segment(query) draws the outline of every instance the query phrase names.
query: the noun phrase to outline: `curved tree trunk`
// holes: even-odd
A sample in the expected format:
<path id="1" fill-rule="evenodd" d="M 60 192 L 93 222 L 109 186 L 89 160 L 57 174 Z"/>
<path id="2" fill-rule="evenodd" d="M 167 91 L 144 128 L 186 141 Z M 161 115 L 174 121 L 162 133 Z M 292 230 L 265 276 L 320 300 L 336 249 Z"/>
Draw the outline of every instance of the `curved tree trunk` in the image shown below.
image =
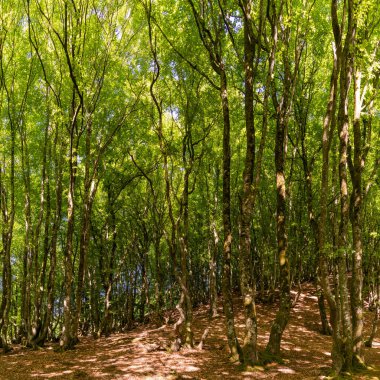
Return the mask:
<path id="1" fill-rule="evenodd" d="M 277 47 L 278 29 L 281 26 L 281 40 L 284 45 L 282 53 L 284 77 L 281 96 L 278 100 L 278 90 L 273 80 L 271 88 L 272 100 L 276 113 L 275 163 L 277 200 L 276 217 L 277 257 L 279 261 L 279 277 L 280 305 L 274 321 L 272 325 L 268 343 L 266 347 L 266 351 L 275 356 L 279 356 L 282 336 L 289 320 L 292 301 L 290 295 L 290 282 L 289 261 L 287 253 L 288 237 L 287 239 L 286 223 L 287 211 L 285 169 L 287 146 L 287 139 L 289 114 L 291 110 L 298 73 L 300 60 L 304 45 L 302 40 L 295 39 L 296 48 L 294 50 L 294 58 L 290 46 L 291 31 L 288 26 L 281 25 L 282 19 L 286 15 L 281 13 L 285 11 L 280 7 L 279 14 L 276 5 L 272 3 L 272 16 L 271 20 L 273 45 Z M 292 8 L 289 7 L 287 16 L 291 16 Z M 294 59 L 294 65 L 291 63 Z"/>

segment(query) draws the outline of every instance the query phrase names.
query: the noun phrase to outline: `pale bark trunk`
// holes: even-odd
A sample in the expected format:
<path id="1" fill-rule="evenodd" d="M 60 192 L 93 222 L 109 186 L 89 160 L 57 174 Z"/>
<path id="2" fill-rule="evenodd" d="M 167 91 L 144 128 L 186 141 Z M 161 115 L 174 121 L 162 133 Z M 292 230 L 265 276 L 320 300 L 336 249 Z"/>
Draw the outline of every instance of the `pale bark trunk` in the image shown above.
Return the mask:
<path id="1" fill-rule="evenodd" d="M 361 123 L 360 119 L 362 106 L 361 97 L 361 73 L 358 69 L 355 74 L 354 87 L 355 94 L 354 99 L 354 120 L 353 124 L 354 146 L 354 154 L 353 171 L 351 176 L 352 180 L 351 211 L 351 216 L 353 247 L 353 260 L 351 294 L 352 324 L 354 360 L 358 363 L 364 363 L 362 348 L 363 344 L 363 301 L 362 296 L 363 282 L 362 259 L 363 252 L 362 243 L 362 173 L 364 166 L 364 158 L 362 154 L 362 144 Z"/>
<path id="2" fill-rule="evenodd" d="M 106 264 L 106 268 L 100 268 L 106 271 L 105 272 L 103 284 L 103 288 L 105 293 L 104 306 L 104 316 L 102 326 L 102 332 L 105 336 L 109 336 L 111 334 L 112 326 L 112 292 L 114 280 L 114 272 L 116 260 L 117 240 L 116 216 L 113 204 L 111 201 L 110 189 L 108 189 L 108 207 L 110 211 L 110 223 L 109 228 L 111 231 L 111 247 L 109 248 L 107 244 L 106 249 L 110 251 L 106 256 L 108 259 Z"/>
<path id="3" fill-rule="evenodd" d="M 246 148 L 245 164 L 243 175 L 243 191 L 241 203 L 240 230 L 239 239 L 240 255 L 239 259 L 241 288 L 244 301 L 245 323 L 245 334 L 243 346 L 244 362 L 249 363 L 257 362 L 258 358 L 257 345 L 257 321 L 255 301 L 255 282 L 253 278 L 253 265 L 252 254 L 251 229 L 254 204 L 253 197 L 255 154 L 254 98 L 254 61 L 256 44 L 253 35 L 251 14 L 252 2 L 246 0 L 241 3 L 244 16 L 244 60 L 245 82 L 245 102 Z"/>

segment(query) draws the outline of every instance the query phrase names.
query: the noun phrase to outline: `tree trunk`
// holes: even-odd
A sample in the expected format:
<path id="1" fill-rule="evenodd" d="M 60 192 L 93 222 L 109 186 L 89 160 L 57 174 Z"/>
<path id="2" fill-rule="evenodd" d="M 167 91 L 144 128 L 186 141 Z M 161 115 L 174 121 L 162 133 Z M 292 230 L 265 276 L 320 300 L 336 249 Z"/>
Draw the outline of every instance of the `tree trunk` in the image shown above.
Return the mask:
<path id="1" fill-rule="evenodd" d="M 181 286 L 184 297 L 184 309 L 185 317 L 182 336 L 183 343 L 185 347 L 194 347 L 194 337 L 192 325 L 193 321 L 192 298 L 190 292 L 189 272 L 187 267 L 188 263 L 189 249 L 188 243 L 189 233 L 189 213 L 188 209 L 189 189 L 189 179 L 191 171 L 191 167 L 192 163 L 189 163 L 190 167 L 185 168 L 184 181 L 184 186 L 182 200 L 183 213 L 182 217 L 183 221 L 182 229 L 182 233 L 179 240 L 181 256 L 181 272 L 180 277 Z"/>
<path id="2" fill-rule="evenodd" d="M 279 356 L 282 336 L 289 319 L 291 306 L 289 261 L 287 253 L 287 249 L 288 241 L 286 229 L 286 219 L 287 215 L 286 204 L 286 192 L 285 169 L 287 146 L 288 120 L 290 111 L 291 110 L 303 46 L 303 42 L 295 41 L 296 45 L 294 51 L 295 57 L 290 56 L 292 51 L 289 46 L 291 29 L 287 26 L 281 25 L 281 29 L 282 33 L 281 38 L 284 44 L 282 58 L 284 77 L 281 98 L 278 99 L 276 84 L 273 80 L 271 88 L 272 100 L 276 114 L 275 162 L 277 199 L 276 214 L 277 258 L 279 262 L 279 275 L 280 305 L 274 321 L 272 325 L 268 343 L 266 347 L 266 351 L 275 356 Z M 281 13 L 277 14 L 276 6 L 272 3 L 272 17 L 271 21 L 273 45 L 277 47 L 278 31 L 278 27 L 282 19 L 285 15 Z M 286 11 L 291 15 L 291 8 Z M 294 60 L 294 64 L 293 71 L 291 62 Z M 281 8 L 279 12 L 285 12 Z"/>
<path id="3" fill-rule="evenodd" d="M 41 332 L 36 342 L 37 345 L 43 345 L 47 338 L 48 334 L 48 330 L 54 314 L 55 288 L 57 256 L 57 247 L 58 237 L 61 221 L 62 199 L 63 190 L 62 183 L 62 174 L 63 148 L 61 144 L 60 150 L 55 152 L 56 182 L 55 192 L 56 196 L 55 212 L 53 225 L 51 229 L 50 252 L 49 256 L 50 266 L 49 274 L 47 284 L 47 304 L 42 327 Z M 57 146 L 57 142 L 55 142 L 55 147 Z"/>
<path id="4" fill-rule="evenodd" d="M 164 320 L 164 314 L 163 316 L 164 308 L 163 285 L 163 277 L 161 261 L 161 250 L 160 246 L 161 238 L 160 233 L 156 227 L 154 239 L 155 263 L 155 299 L 156 305 L 155 312 L 158 320 L 158 324 L 161 325 Z"/>
<path id="5" fill-rule="evenodd" d="M 227 337 L 231 355 L 231 360 L 236 361 L 238 360 L 243 361 L 241 349 L 237 337 L 235 328 L 233 304 L 231 284 L 231 257 L 232 237 L 231 214 L 231 203 L 230 174 L 231 159 L 230 136 L 230 122 L 229 107 L 227 89 L 227 79 L 223 64 L 220 61 L 220 92 L 223 116 L 223 205 L 223 276 L 222 280 L 223 302 L 224 311 L 226 319 Z"/>
<path id="6" fill-rule="evenodd" d="M 60 342 L 60 346 L 62 350 L 72 349 L 76 343 L 75 338 L 73 335 L 73 319 L 72 301 L 73 279 L 73 262 L 74 244 L 73 246 L 75 215 L 75 189 L 77 172 L 78 158 L 78 140 L 75 136 L 75 124 L 71 126 L 69 158 L 69 184 L 68 193 L 67 222 L 66 245 L 64 252 L 64 270 L 65 274 L 64 283 L 64 294 L 63 317 L 63 328 Z M 75 104 L 73 98 L 73 110 L 75 110 Z"/>
<path id="7" fill-rule="evenodd" d="M 200 38 L 209 55 L 211 67 L 218 76 L 220 81 L 219 87 L 214 85 L 219 91 L 221 102 L 223 118 L 223 163 L 222 167 L 223 173 L 222 198 L 223 230 L 223 274 L 222 281 L 223 303 L 226 320 L 226 333 L 232 361 L 240 360 L 243 363 L 243 354 L 236 335 L 231 284 L 231 260 L 232 238 L 231 213 L 231 193 L 230 184 L 231 168 L 230 125 L 230 111 L 229 107 L 227 78 L 225 64 L 223 61 L 223 43 L 222 38 L 224 31 L 224 17 L 223 13 L 226 8 L 226 1 L 219 2 L 219 9 L 218 14 L 213 16 L 217 22 L 211 26 L 216 36 L 213 38 L 203 18 L 204 10 L 202 10 L 202 15 L 196 10 L 193 0 L 188 0 L 194 16 Z M 213 10 L 211 6 L 209 10 L 212 14 Z"/>
<path id="8" fill-rule="evenodd" d="M 111 231 L 111 247 L 107 246 L 107 253 L 106 258 L 108 258 L 105 270 L 103 285 L 104 293 L 105 291 L 104 308 L 104 316 L 102 326 L 102 332 L 106 337 L 111 334 L 112 326 L 112 291 L 114 279 L 114 272 L 116 260 L 117 241 L 116 214 L 114 208 L 114 204 L 111 200 L 111 193 L 109 188 L 108 191 L 108 206 L 110 214 L 110 223 L 109 228 Z"/>
<path id="9" fill-rule="evenodd" d="M 353 353 L 352 328 L 352 315 L 349 298 L 346 268 L 346 258 L 348 247 L 348 232 L 349 210 L 347 167 L 348 146 L 349 124 L 349 112 L 348 108 L 349 100 L 349 91 L 351 83 L 352 69 L 352 58 L 350 53 L 352 46 L 355 30 L 352 19 L 353 5 L 351 0 L 348 3 L 348 29 L 344 48 L 341 52 L 340 89 L 340 101 L 337 120 L 339 139 L 339 171 L 340 193 L 340 214 L 339 233 L 337 243 L 337 271 L 338 269 L 337 281 L 338 291 L 336 299 L 338 308 L 340 313 L 340 327 L 336 326 L 340 333 L 340 339 L 335 343 L 337 348 L 336 353 L 335 369 L 337 373 L 344 371 L 350 371 L 352 367 Z"/>
<path id="10" fill-rule="evenodd" d="M 219 176 L 220 171 L 217 166 L 215 169 L 215 177 L 213 195 L 210 194 L 210 188 L 207 176 L 205 177 L 207 196 L 206 200 L 210 206 L 208 213 L 208 223 L 210 227 L 209 233 L 208 244 L 209 271 L 208 272 L 209 296 L 209 302 L 210 306 L 209 313 L 211 318 L 214 318 L 218 316 L 218 307 L 217 270 L 217 263 L 219 248 L 219 236 L 216 223 L 218 204 Z M 208 174 L 214 175 L 212 165 L 209 166 Z"/>
<path id="11" fill-rule="evenodd" d="M 88 269 L 88 276 L 90 288 L 90 303 L 91 325 L 91 333 L 93 338 L 95 339 L 99 338 L 100 334 L 100 320 L 99 309 L 100 311 L 99 295 L 98 278 L 96 268 L 91 269 L 93 270 Z"/>
<path id="12" fill-rule="evenodd" d="M 280 308 L 272 325 L 270 335 L 269 341 L 266 348 L 268 352 L 276 356 L 280 355 L 280 347 L 282 335 L 289 319 L 291 305 L 289 263 L 287 255 L 286 213 L 286 199 L 285 176 L 286 128 L 286 124 L 281 119 L 276 122 L 276 138 L 275 157 L 276 177 L 277 199 L 277 212 L 276 216 L 277 228 L 277 249 L 280 268 L 279 276 L 280 280 Z"/>
<path id="13" fill-rule="evenodd" d="M 218 316 L 218 310 L 217 304 L 218 300 L 217 283 L 217 262 L 219 242 L 219 237 L 218 232 L 216 228 L 216 223 L 214 219 L 211 224 L 212 236 L 209 240 L 209 284 L 210 292 L 209 296 L 210 302 L 210 315 L 212 319 Z"/>
<path id="14" fill-rule="evenodd" d="M 253 190 L 254 182 L 255 152 L 254 98 L 254 74 L 255 40 L 253 35 L 251 14 L 252 2 L 248 0 L 244 0 L 241 4 L 244 17 L 244 60 L 245 82 L 245 101 L 246 151 L 244 171 L 243 174 L 243 191 L 241 203 L 241 212 L 240 221 L 241 223 L 239 241 L 240 253 L 239 261 L 240 267 L 240 276 L 241 288 L 244 300 L 245 322 L 245 334 L 243 346 L 244 362 L 248 364 L 252 364 L 258 360 L 257 345 L 257 321 L 255 301 L 255 282 L 253 278 L 253 261 L 251 247 L 251 230 L 254 202 Z"/>
<path id="15" fill-rule="evenodd" d="M 90 178 L 90 168 L 91 162 L 89 161 L 90 153 L 90 145 L 89 140 L 92 136 L 87 136 L 86 146 L 88 144 L 86 151 L 86 155 L 88 159 L 86 162 L 84 185 L 84 195 L 82 215 L 81 231 L 80 238 L 79 257 L 78 276 L 76 292 L 76 304 L 75 311 L 72 322 L 72 335 L 75 343 L 78 342 L 78 333 L 84 289 L 84 280 L 86 271 L 88 251 L 90 239 L 90 228 L 92 207 L 97 188 L 97 184 L 94 178 Z"/>
<path id="16" fill-rule="evenodd" d="M 351 204 L 351 216 L 353 247 L 353 258 L 351 292 L 352 325 L 354 360 L 354 364 L 364 364 L 364 359 L 362 350 L 363 342 L 363 301 L 362 296 L 363 282 L 362 259 L 363 252 L 362 243 L 362 227 L 363 223 L 362 218 L 362 172 L 364 168 L 364 158 L 362 154 L 362 145 L 361 122 L 360 120 L 362 107 L 361 94 L 361 72 L 356 69 L 354 84 L 354 89 L 355 93 L 354 100 L 354 120 L 353 124 L 354 146 L 354 160 L 351 172 L 352 185 Z"/>
<path id="17" fill-rule="evenodd" d="M 31 210 L 30 170 L 29 157 L 26 132 L 23 127 L 20 126 L 21 154 L 22 174 L 24 186 L 24 203 L 25 225 L 24 245 L 23 264 L 23 279 L 21 299 L 22 306 L 21 311 L 21 322 L 22 326 L 20 332 L 29 344 L 33 337 L 32 324 L 31 295 L 32 289 L 31 289 L 33 282 L 35 285 L 35 280 L 32 269 L 34 266 L 34 262 L 36 259 L 36 252 L 34 244 L 33 230 Z"/>
<path id="18" fill-rule="evenodd" d="M 378 279 L 377 278 L 376 300 L 374 305 L 375 309 L 374 318 L 373 317 L 371 332 L 369 338 L 366 340 L 365 345 L 367 347 L 372 347 L 373 341 L 376 335 L 378 329 L 378 325 L 380 317 L 380 283 Z"/>
<path id="19" fill-rule="evenodd" d="M 13 122 L 10 117 L 11 151 L 11 160 L 9 180 L 10 186 L 9 192 L 7 191 L 4 179 L 6 165 L 3 161 L 0 170 L 0 175 L 1 207 L 3 227 L 2 228 L 2 252 L 3 259 L 2 282 L 2 297 L 0 307 L 0 344 L 5 353 L 11 350 L 8 337 L 9 318 L 9 314 L 11 306 L 12 290 L 11 257 L 11 248 L 15 215 L 15 130 Z"/>
<path id="20" fill-rule="evenodd" d="M 328 205 L 329 183 L 330 155 L 330 151 L 332 139 L 332 135 L 335 128 L 335 115 L 337 104 L 338 79 L 340 67 L 340 59 L 334 47 L 333 56 L 333 67 L 330 82 L 330 94 L 326 112 L 323 122 L 322 151 L 321 189 L 320 192 L 320 217 L 318 223 L 318 256 L 319 262 L 320 282 L 323 293 L 328 303 L 330 311 L 330 319 L 332 327 L 333 343 L 332 351 L 335 351 L 339 336 L 339 332 L 337 328 L 338 324 L 338 313 L 337 306 L 329 281 L 328 260 L 326 247 L 326 233 Z M 334 0 L 332 0 L 333 25 L 335 21 L 334 13 Z M 339 36 L 336 36 L 336 45 Z"/>

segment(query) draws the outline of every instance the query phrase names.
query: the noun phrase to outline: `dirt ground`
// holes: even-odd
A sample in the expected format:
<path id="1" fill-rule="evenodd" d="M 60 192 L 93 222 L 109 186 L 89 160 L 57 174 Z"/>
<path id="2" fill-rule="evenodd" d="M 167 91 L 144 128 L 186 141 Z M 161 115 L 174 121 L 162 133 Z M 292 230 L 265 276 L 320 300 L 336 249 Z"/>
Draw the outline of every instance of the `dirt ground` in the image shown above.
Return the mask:
<path id="1" fill-rule="evenodd" d="M 194 313 L 195 339 L 199 340 L 205 329 L 209 327 L 209 333 L 202 350 L 182 350 L 177 353 L 171 353 L 164 349 L 169 343 L 173 333 L 171 324 L 157 328 L 152 325 L 143 325 L 129 332 L 95 340 L 89 337 L 83 337 L 75 350 L 62 353 L 54 352 L 54 345 L 35 351 L 16 346 L 11 353 L 0 355 L 0 379 L 13 380 L 24 379 L 171 379 L 322 379 L 329 372 L 330 362 L 331 338 L 319 334 L 319 319 L 317 307 L 317 299 L 311 286 L 305 284 L 298 302 L 291 312 L 291 318 L 283 338 L 282 350 L 283 356 L 283 364 L 270 364 L 247 371 L 240 366 L 229 362 L 222 309 L 220 305 L 220 316 L 209 321 L 207 306 L 198 308 Z M 380 334 L 377 334 L 373 348 L 365 350 L 365 357 L 371 368 L 364 373 L 350 377 L 356 379 L 380 379 Z M 268 338 L 270 326 L 277 309 L 277 305 L 267 305 L 257 304 L 259 328 L 259 347 L 264 348 Z M 238 316 L 236 322 L 238 333 L 241 337 L 244 329 L 241 307 L 241 300 L 236 299 L 236 308 Z M 370 325 L 372 314 L 366 313 L 366 330 Z"/>

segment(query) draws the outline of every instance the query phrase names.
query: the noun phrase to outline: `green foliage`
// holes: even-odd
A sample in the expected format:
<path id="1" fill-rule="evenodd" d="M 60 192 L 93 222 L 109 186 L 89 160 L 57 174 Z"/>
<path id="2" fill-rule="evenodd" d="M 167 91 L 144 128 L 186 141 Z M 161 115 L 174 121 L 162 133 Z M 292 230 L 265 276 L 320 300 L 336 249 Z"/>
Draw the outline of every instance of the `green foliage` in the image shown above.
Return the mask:
<path id="1" fill-rule="evenodd" d="M 223 205 L 222 186 L 223 124 L 218 75 L 212 66 L 188 1 L 83 1 L 57 2 L 48 1 L 2 1 L 0 15 L 0 107 L 1 233 L 0 250 L 4 249 L 12 191 L 12 161 L 14 157 L 15 216 L 11 250 L 13 285 L 11 320 L 19 327 L 23 322 L 21 316 L 23 287 L 31 283 L 30 305 L 41 295 L 41 316 L 47 309 L 48 274 L 53 276 L 54 310 L 51 323 L 61 332 L 63 313 L 63 286 L 66 280 L 68 222 L 70 199 L 71 152 L 78 162 L 74 166 L 74 247 L 71 259 L 73 280 L 72 299 L 78 286 L 79 258 L 87 196 L 92 180 L 96 190 L 90 212 L 89 244 L 86 253 L 82 319 L 94 333 L 100 331 L 102 318 L 106 315 L 107 290 L 111 289 L 110 309 L 115 329 L 131 328 L 139 310 L 151 317 L 158 307 L 172 307 L 178 299 L 179 287 L 175 279 L 178 264 L 180 235 L 184 230 L 184 205 L 185 173 L 189 169 L 187 269 L 194 304 L 208 301 L 211 249 L 216 248 L 216 270 L 218 291 L 221 286 Z M 286 94 L 287 69 L 295 84 L 288 114 L 285 176 L 287 183 L 287 222 L 292 281 L 316 279 L 317 258 L 308 202 L 307 181 L 311 183 L 311 204 L 315 221 L 319 219 L 322 160 L 321 143 L 333 62 L 330 4 L 322 1 L 310 2 L 298 0 L 284 3 L 275 47 L 269 17 L 259 26 L 261 1 L 252 1 L 251 25 L 257 38 L 255 63 L 254 94 L 255 158 L 263 141 L 262 165 L 256 199 L 251 228 L 253 267 L 257 288 L 262 291 L 274 290 L 278 284 L 276 233 L 276 191 L 274 153 L 278 111 L 272 98 Z M 374 0 L 364 0 L 356 5 L 357 28 L 352 73 L 361 72 L 363 106 L 360 114 L 363 166 L 363 269 L 373 274 L 373 261 L 378 259 L 380 205 L 379 188 L 379 5 Z M 227 76 L 231 127 L 231 214 L 233 229 L 233 283 L 239 288 L 239 235 L 243 178 L 247 140 L 244 103 L 244 35 L 242 10 L 235 1 L 194 2 L 196 10 L 201 13 L 211 39 L 220 38 L 218 47 Z M 345 247 L 336 249 L 339 216 L 338 155 L 337 133 L 334 129 L 329 168 L 328 218 L 324 251 L 332 268 L 338 258 L 351 257 L 351 230 Z M 353 152 L 353 88 L 349 88 L 350 142 Z M 57 229 L 57 264 L 55 268 L 51 249 L 55 225 Z M 266 89 L 272 48 L 275 54 L 271 88 Z M 276 359 L 263 352 L 262 363 Z M 339 2 L 338 17 L 343 17 L 343 2 Z M 268 132 L 264 133 L 264 116 L 268 116 Z M 60 183 L 62 187 L 62 207 L 59 211 Z M 165 298 L 162 306 L 159 301 L 158 292 Z M 31 319 L 38 313 L 30 307 Z M 270 4 L 280 11 L 278 1 Z M 348 190 L 352 191 L 352 181 L 349 177 Z M 174 215 L 168 214 L 170 201 Z M 152 17 L 148 26 L 149 5 Z M 170 245 L 176 246 L 173 258 Z"/>

